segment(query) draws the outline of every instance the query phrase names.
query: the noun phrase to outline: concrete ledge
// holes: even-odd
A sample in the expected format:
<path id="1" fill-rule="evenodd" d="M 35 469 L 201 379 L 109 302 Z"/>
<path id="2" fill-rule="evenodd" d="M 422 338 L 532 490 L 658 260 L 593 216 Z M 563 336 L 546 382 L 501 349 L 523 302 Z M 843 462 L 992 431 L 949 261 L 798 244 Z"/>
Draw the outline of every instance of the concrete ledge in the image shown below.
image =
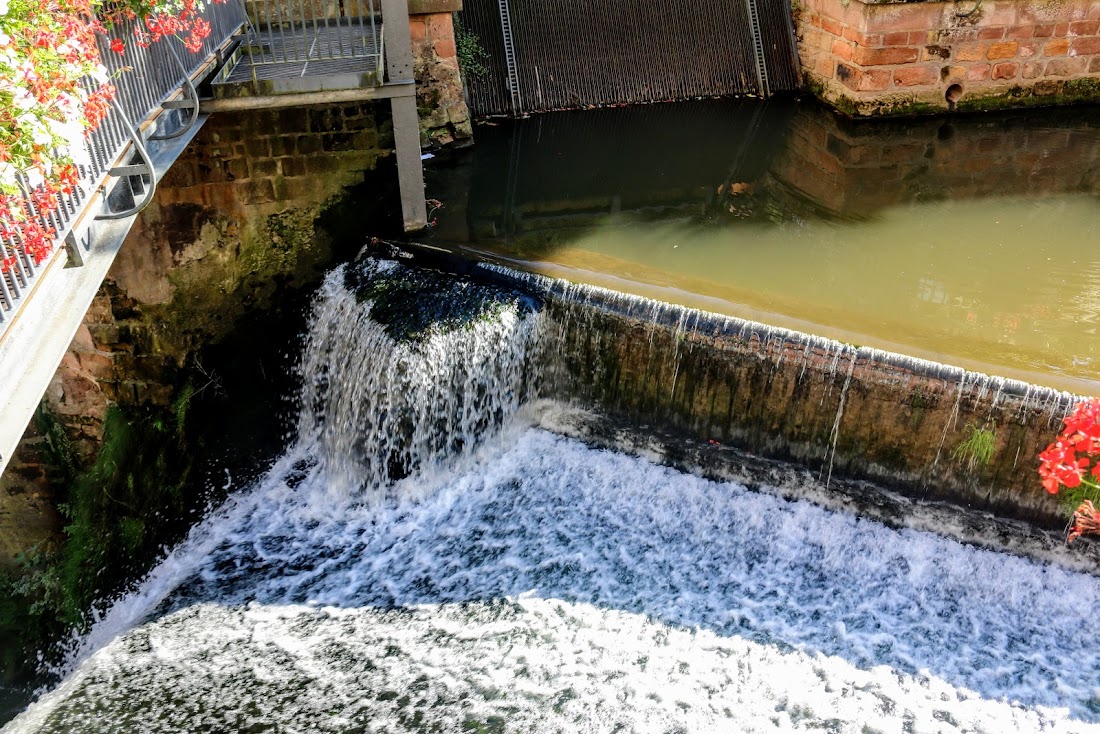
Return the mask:
<path id="1" fill-rule="evenodd" d="M 207 99 L 202 101 L 201 106 L 202 111 L 208 113 L 230 111 L 272 109 L 364 101 L 378 99 L 389 99 L 407 97 L 415 97 L 415 84 L 410 81 L 381 85 L 339 90 L 216 99 Z"/>

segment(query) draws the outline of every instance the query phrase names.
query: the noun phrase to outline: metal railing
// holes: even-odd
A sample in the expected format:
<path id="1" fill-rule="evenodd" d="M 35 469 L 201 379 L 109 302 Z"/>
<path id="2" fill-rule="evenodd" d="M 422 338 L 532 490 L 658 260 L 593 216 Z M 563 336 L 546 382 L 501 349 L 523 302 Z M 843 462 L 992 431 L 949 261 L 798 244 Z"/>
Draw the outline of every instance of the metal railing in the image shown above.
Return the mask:
<path id="1" fill-rule="evenodd" d="M 188 52 L 176 38 L 165 38 L 144 48 L 134 42 L 134 22 L 117 23 L 110 33 L 126 40 L 124 53 L 119 54 L 109 49 L 109 38 L 99 37 L 100 57 L 117 90 L 110 112 L 85 140 L 89 163 L 78 166 L 80 179 L 71 194 L 59 196 L 59 205 L 52 211 L 37 211 L 30 199 L 31 188 L 25 177 L 20 181 L 24 200 L 32 217 L 55 233 L 55 246 L 47 259 L 37 264 L 16 239 L 0 238 L 0 260 L 12 257 L 13 263 L 0 276 L 0 337 L 5 332 L 11 318 L 41 276 L 68 245 L 74 264 L 80 264 L 80 253 L 73 250 L 72 228 L 114 177 L 120 179 L 110 199 L 146 200 L 155 184 L 145 147 L 146 141 L 172 138 L 187 131 L 198 119 L 198 100 L 191 79 L 246 21 L 243 6 L 235 0 L 221 4 L 209 3 L 201 15 L 211 26 L 211 32 L 198 52 Z M 104 211 L 98 212 L 97 218 L 116 218 L 129 215 L 133 210 L 112 210 L 104 195 Z"/>
<path id="2" fill-rule="evenodd" d="M 373 60 L 374 69 L 382 69 L 382 54 L 381 29 L 374 0 L 247 0 L 248 13 L 253 26 L 254 42 L 247 47 L 248 60 L 253 67 L 283 64 L 306 64 L 319 61 L 356 59 Z"/>

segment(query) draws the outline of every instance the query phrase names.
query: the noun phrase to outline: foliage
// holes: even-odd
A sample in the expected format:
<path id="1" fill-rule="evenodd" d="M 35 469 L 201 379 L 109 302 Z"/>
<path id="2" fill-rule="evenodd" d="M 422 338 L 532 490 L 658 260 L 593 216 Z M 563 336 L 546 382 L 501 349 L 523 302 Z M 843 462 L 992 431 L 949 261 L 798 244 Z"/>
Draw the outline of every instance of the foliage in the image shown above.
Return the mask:
<path id="1" fill-rule="evenodd" d="M 144 573 L 158 557 L 164 544 L 173 541 L 187 529 L 187 512 L 196 504 L 185 492 L 191 473 L 191 452 L 185 437 L 189 403 L 195 392 L 188 384 L 171 406 L 129 415 L 113 407 L 106 418 L 103 445 L 92 468 L 73 477 L 58 507 L 66 521 L 63 546 L 52 554 L 36 550 L 22 558 L 16 573 L 0 573 L 0 662 L 8 671 L 27 670 L 34 666 L 35 656 L 71 629 L 82 629 L 93 606 L 120 592 L 128 582 Z M 51 462 L 66 461 L 57 451 L 51 451 Z"/>
<path id="2" fill-rule="evenodd" d="M 958 446 L 953 453 L 953 459 L 967 462 L 968 466 L 985 465 L 989 463 L 994 453 L 996 440 L 996 435 L 994 431 L 968 424 L 969 435 Z"/>
<path id="3" fill-rule="evenodd" d="M 455 13 L 454 21 L 456 54 L 463 74 L 469 79 L 481 78 L 488 74 L 486 63 L 489 59 L 489 55 L 482 45 L 479 36 L 467 30 L 464 26 L 459 15 Z"/>
<path id="4" fill-rule="evenodd" d="M 102 0 L 0 0 L 0 236 L 15 244 L 38 265 L 52 252 L 56 233 L 50 226 L 39 223 L 37 215 L 47 215 L 57 208 L 60 196 L 73 193 L 91 160 L 85 138 L 108 114 L 115 92 L 99 56 L 97 37 L 122 20 L 138 20 L 137 42 L 143 45 L 176 35 L 190 51 L 198 51 L 211 28 L 198 14 L 202 7 L 200 0 L 123 0 L 105 7 Z M 16 266 L 15 249 L 0 247 L 0 273 Z M 109 46 L 117 53 L 125 52 L 125 43 L 116 37 Z"/>
<path id="5" fill-rule="evenodd" d="M 1040 461 L 1039 474 L 1045 489 L 1052 494 L 1058 494 L 1063 487 L 1069 500 L 1076 505 L 1072 527 L 1069 537 L 1070 542 L 1084 534 L 1100 534 L 1100 514 L 1093 503 L 1100 500 L 1100 398 L 1092 398 L 1078 403 L 1072 414 L 1064 420 L 1064 429 L 1055 442 L 1051 443 L 1039 456 Z"/>

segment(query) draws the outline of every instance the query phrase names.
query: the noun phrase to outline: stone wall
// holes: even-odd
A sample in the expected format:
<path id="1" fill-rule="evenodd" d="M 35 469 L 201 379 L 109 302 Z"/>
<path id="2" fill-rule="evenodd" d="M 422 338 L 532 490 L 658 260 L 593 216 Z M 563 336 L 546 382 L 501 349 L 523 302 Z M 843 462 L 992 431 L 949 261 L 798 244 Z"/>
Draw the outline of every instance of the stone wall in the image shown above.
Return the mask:
<path id="1" fill-rule="evenodd" d="M 420 118 L 422 147 L 428 148 L 473 139 L 472 123 L 466 103 L 457 54 L 453 18 L 453 13 L 462 9 L 461 0 L 409 0 L 410 28 L 414 61 L 414 73 L 417 84 L 417 105 Z"/>
<path id="2" fill-rule="evenodd" d="M 330 265 L 340 247 L 353 255 L 366 239 L 370 213 L 382 192 L 369 193 L 370 201 L 360 201 L 362 240 L 335 242 L 318 220 L 392 152 L 392 131 L 386 102 L 214 115 L 160 183 L 154 202 L 140 215 L 43 398 L 43 407 L 61 428 L 52 435 L 33 423 L 0 484 L 0 567 L 11 562 L 15 554 L 55 538 L 59 528 L 49 489 L 47 463 L 49 443 L 63 442 L 77 469 L 91 465 L 103 439 L 104 420 L 110 404 L 136 409 L 167 406 L 194 367 L 194 356 L 203 348 L 224 338 L 248 314 L 275 307 L 286 290 L 309 287 Z"/>
<path id="3" fill-rule="evenodd" d="M 1100 100 L 1100 5 L 1090 0 L 994 0 L 970 2 L 873 3 L 862 0 L 802 0 L 798 15 L 799 52 L 807 85 L 819 96 L 842 111 L 853 116 L 930 113 L 952 109 L 979 110 Z"/>

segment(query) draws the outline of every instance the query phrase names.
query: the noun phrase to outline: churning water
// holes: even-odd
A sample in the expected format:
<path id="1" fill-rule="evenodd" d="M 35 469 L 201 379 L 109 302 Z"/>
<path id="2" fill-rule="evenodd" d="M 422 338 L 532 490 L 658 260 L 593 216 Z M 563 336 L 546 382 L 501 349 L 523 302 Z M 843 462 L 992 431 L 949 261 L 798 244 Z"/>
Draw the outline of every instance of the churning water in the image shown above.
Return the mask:
<path id="1" fill-rule="evenodd" d="M 1100 652 L 1088 635 L 1100 597 L 1100 580 L 916 531 L 897 531 L 856 517 L 699 478 L 567 439 L 537 427 L 525 407 L 536 394 L 543 316 L 520 296 L 456 280 L 441 288 L 395 266 L 372 266 L 353 290 L 344 272 L 331 274 L 318 299 L 302 364 L 307 375 L 298 441 L 264 479 L 209 516 L 136 590 L 111 608 L 73 654 L 65 681 L 4 730 L 23 732 L 297 732 L 436 731 L 751 732 L 755 731 L 922 732 L 1100 731 Z M 392 307 L 414 291 L 441 291 L 450 306 L 424 319 Z"/>

